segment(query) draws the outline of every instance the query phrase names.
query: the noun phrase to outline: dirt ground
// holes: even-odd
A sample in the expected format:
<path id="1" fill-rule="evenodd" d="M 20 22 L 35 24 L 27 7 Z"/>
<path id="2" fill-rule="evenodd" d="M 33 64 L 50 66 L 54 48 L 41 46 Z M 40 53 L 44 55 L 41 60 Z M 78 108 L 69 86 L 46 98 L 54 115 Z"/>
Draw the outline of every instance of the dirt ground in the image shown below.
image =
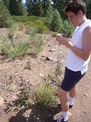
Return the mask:
<path id="1" fill-rule="evenodd" d="M 6 109 L 6 103 L 11 103 L 11 101 L 15 100 L 17 91 L 16 81 L 21 75 L 26 78 L 30 80 L 31 84 L 35 85 L 40 82 L 41 82 L 41 76 L 45 76 L 56 68 L 57 64 L 57 58 L 59 54 L 60 50 L 62 53 L 62 60 L 64 64 L 67 50 L 66 47 L 62 46 L 59 46 L 54 37 L 53 37 L 49 34 L 42 34 L 42 36 L 44 43 L 43 47 L 42 52 L 39 53 L 37 57 L 30 56 L 25 56 L 24 58 L 20 59 L 11 60 L 10 58 L 6 59 L 1 55 L 0 56 L 0 122 L 53 122 L 54 120 L 53 121 L 54 116 L 60 116 L 61 112 L 61 108 L 58 107 L 48 108 L 45 113 L 41 110 L 37 110 L 35 106 L 31 106 L 31 108 L 27 110 L 23 109 L 23 108 L 17 111 L 17 110 L 18 109 L 14 108 L 10 111 L 6 113 L 5 111 Z M 78 84 L 78 91 L 73 108 L 69 110 L 70 115 L 69 116 L 69 122 L 91 122 L 91 75 L 91 61 L 90 61 L 88 69 L 88 71 L 81 81 Z M 7 34 L 7 29 L 0 29 L 0 37 Z M 27 64 L 28 60 L 29 62 L 30 60 L 31 70 L 25 68 Z M 45 119 L 44 117 L 44 113 L 45 114 L 47 115 Z M 26 38 L 26 34 L 25 37 L 22 39 Z"/>

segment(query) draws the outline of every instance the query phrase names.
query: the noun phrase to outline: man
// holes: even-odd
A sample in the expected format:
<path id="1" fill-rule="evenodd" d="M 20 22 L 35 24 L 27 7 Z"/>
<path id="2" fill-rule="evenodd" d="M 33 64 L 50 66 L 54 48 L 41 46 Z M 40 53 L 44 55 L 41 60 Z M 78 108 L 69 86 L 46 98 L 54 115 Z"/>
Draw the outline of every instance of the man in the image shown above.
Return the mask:
<path id="1" fill-rule="evenodd" d="M 86 18 L 86 6 L 84 2 L 77 0 L 73 0 L 68 3 L 68 4 L 65 8 L 65 10 L 64 10 L 68 17 L 70 24 L 71 22 L 73 26 L 76 27 L 76 28 L 73 34 L 71 41 L 68 39 L 64 37 L 60 34 L 57 34 L 56 40 L 58 41 L 60 45 L 64 45 L 68 48 L 69 48 L 66 59 L 65 69 L 65 73 L 64 78 L 60 87 L 58 91 L 58 96 L 61 102 L 62 113 L 61 117 L 56 121 L 59 122 L 68 122 L 68 111 L 69 107 L 72 107 L 74 102 L 74 99 L 76 95 L 77 91 L 77 84 L 79 81 L 84 75 L 87 71 L 88 65 L 90 59 L 91 47 L 91 21 Z M 69 93 L 69 101 L 67 98 L 67 93 Z"/>

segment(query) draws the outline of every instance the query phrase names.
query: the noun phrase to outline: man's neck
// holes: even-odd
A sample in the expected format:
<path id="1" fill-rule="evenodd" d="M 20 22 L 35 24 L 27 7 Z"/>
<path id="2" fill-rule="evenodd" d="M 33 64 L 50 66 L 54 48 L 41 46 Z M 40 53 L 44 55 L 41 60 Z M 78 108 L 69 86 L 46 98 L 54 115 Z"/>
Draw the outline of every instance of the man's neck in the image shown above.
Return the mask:
<path id="1" fill-rule="evenodd" d="M 87 20 L 86 16 L 83 16 L 83 17 L 79 23 L 78 27 L 79 26 L 80 26 Z"/>

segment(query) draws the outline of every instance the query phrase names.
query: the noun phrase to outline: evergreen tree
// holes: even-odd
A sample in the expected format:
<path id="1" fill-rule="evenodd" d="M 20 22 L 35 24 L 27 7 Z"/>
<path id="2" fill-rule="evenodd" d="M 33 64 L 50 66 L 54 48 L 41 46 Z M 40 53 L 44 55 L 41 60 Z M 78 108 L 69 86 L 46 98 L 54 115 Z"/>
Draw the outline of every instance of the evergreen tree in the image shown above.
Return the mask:
<path id="1" fill-rule="evenodd" d="M 24 10 L 23 3 L 22 5 L 21 0 L 9 0 L 9 10 L 12 16 L 13 15 L 18 15 L 16 16 L 20 15 L 23 15 Z"/>
<path id="2" fill-rule="evenodd" d="M 51 4 L 50 0 L 42 0 L 42 4 L 44 12 L 44 17 L 46 13 L 46 12 Z"/>
<path id="3" fill-rule="evenodd" d="M 60 28 L 62 24 L 62 20 L 60 14 L 57 9 L 54 9 L 53 6 L 50 5 L 47 11 L 46 12 L 46 19 L 45 23 L 51 31 L 58 31 Z"/>
<path id="4" fill-rule="evenodd" d="M 16 0 L 9 0 L 9 10 L 12 16 L 13 15 L 18 15 L 16 14 L 17 10 Z"/>
<path id="5" fill-rule="evenodd" d="M 37 16 L 41 16 L 41 18 L 44 14 L 43 8 L 42 7 L 41 0 L 38 0 L 38 3 L 36 4 L 35 11 L 35 15 Z"/>
<path id="6" fill-rule="evenodd" d="M 4 2 L 5 6 L 9 9 L 9 0 L 2 0 L 0 1 Z"/>
<path id="7" fill-rule="evenodd" d="M 54 8 L 58 10 L 61 16 L 61 17 L 65 19 L 66 17 L 66 15 L 64 13 L 64 8 L 68 3 L 70 0 L 52 0 Z"/>
<path id="8" fill-rule="evenodd" d="M 62 20 L 60 16 L 60 14 L 56 8 L 54 12 L 53 10 L 53 14 L 50 25 L 50 29 L 53 31 L 58 31 L 60 28 L 62 24 Z"/>
<path id="9" fill-rule="evenodd" d="M 91 18 L 91 0 L 88 0 L 87 7 L 87 16 L 90 20 Z"/>
<path id="10" fill-rule="evenodd" d="M 32 15 L 33 4 L 32 0 L 26 0 L 26 4 L 27 8 L 28 16 Z"/>
<path id="11" fill-rule="evenodd" d="M 0 28 L 5 27 L 10 27 L 12 25 L 13 21 L 7 8 L 1 1 L 0 3 Z"/>
<path id="12" fill-rule="evenodd" d="M 53 15 L 54 8 L 50 5 L 48 9 L 46 10 L 46 14 L 45 18 L 46 16 L 46 21 L 45 22 L 49 29 L 49 25 L 50 26 Z"/>

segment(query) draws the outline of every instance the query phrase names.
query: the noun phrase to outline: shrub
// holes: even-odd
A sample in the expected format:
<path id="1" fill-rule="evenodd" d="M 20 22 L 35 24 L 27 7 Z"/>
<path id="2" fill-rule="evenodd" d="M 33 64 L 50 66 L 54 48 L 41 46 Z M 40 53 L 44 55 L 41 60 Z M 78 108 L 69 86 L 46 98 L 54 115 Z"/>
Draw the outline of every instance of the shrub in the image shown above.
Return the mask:
<path id="1" fill-rule="evenodd" d="M 18 23 L 19 29 L 21 31 L 25 28 L 23 22 L 20 22 Z"/>
<path id="2" fill-rule="evenodd" d="M 45 109 L 43 108 L 51 106 L 55 105 L 56 101 L 56 91 L 54 87 L 53 87 L 51 83 L 47 82 L 43 82 L 42 84 L 38 84 L 40 85 L 36 87 L 34 94 L 34 100 L 36 105 L 38 109 Z"/>
<path id="3" fill-rule="evenodd" d="M 64 34 L 66 34 L 64 35 L 68 37 L 72 36 L 73 30 L 74 32 L 74 27 L 66 20 L 62 22 L 62 26 L 60 26 L 60 29 L 58 31 Z"/>
<path id="4" fill-rule="evenodd" d="M 25 55 L 30 54 L 37 55 L 42 49 L 43 41 L 41 36 L 36 34 L 37 33 L 37 29 L 35 27 L 33 30 L 33 27 L 31 31 L 30 29 L 29 35 L 30 33 L 30 37 L 25 41 L 27 42 L 22 42 L 22 41 L 18 39 L 18 35 L 17 37 L 14 36 L 14 33 L 12 29 L 10 31 L 7 37 L 8 38 L 2 38 L 1 41 L 2 41 L 1 44 L 3 45 L 0 45 L 1 47 L 1 53 L 7 57 L 9 57 L 13 58 L 25 56 Z M 15 39 L 16 37 L 17 39 L 16 41 Z"/>
<path id="5" fill-rule="evenodd" d="M 43 41 L 41 36 L 36 34 L 37 33 L 37 29 L 35 28 L 31 30 L 30 33 L 30 37 L 28 42 L 29 52 L 30 53 L 32 53 L 36 55 L 42 50 Z"/>
<path id="6" fill-rule="evenodd" d="M 20 57 L 26 55 L 28 52 L 28 48 L 26 44 L 27 43 L 20 42 L 19 41 L 17 45 L 14 45 L 13 41 L 5 38 L 2 40 L 2 48 L 1 46 L 2 50 L 1 48 L 3 54 L 7 57 L 15 58 L 16 57 Z"/>
<path id="7" fill-rule="evenodd" d="M 13 16 L 13 19 L 17 22 L 19 23 L 22 22 L 27 30 L 27 32 L 30 32 L 28 31 L 32 29 L 30 28 L 36 28 L 38 33 L 43 33 L 41 32 L 48 31 L 49 30 L 47 26 L 45 24 L 45 18 L 41 17 L 32 16 L 28 17 L 20 16 L 16 17 L 18 16 Z M 22 25 L 18 25 L 20 26 Z M 26 33 L 28 34 L 30 33 Z M 20 28 L 21 27 L 19 27 L 19 28 Z"/>
<path id="8" fill-rule="evenodd" d="M 3 5 L 0 1 L 0 25 L 1 29 L 3 27 L 11 27 L 11 26 L 13 22 L 13 21 L 8 10 L 5 5 Z"/>
<path id="9" fill-rule="evenodd" d="M 18 100 L 17 98 L 16 103 L 21 105 L 22 106 L 26 106 L 24 107 L 29 108 L 31 104 L 31 100 L 30 99 L 32 95 L 30 94 L 32 94 L 31 89 L 31 84 L 30 84 L 28 79 L 24 78 L 26 79 L 22 78 L 18 81 L 17 80 L 19 93 L 17 94 L 18 96 Z"/>

